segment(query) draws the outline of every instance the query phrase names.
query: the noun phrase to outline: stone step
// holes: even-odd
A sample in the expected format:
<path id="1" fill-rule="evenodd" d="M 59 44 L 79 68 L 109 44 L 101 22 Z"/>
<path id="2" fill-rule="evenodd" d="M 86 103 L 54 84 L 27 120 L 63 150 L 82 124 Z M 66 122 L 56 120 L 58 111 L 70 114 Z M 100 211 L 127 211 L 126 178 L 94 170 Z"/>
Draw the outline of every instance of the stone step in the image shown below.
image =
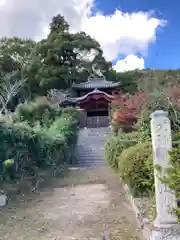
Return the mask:
<path id="1" fill-rule="evenodd" d="M 100 153 L 104 152 L 104 148 L 99 146 L 100 147 L 92 148 L 77 148 L 75 149 L 79 152 L 100 152 Z"/>
<path id="2" fill-rule="evenodd" d="M 104 155 L 104 151 L 96 151 L 98 150 L 92 151 L 94 150 L 86 151 L 79 151 L 79 150 L 75 152 L 78 154 L 84 155 L 85 153 L 85 155 L 92 154 Z"/>
<path id="3" fill-rule="evenodd" d="M 78 141 L 77 146 L 89 146 L 98 145 L 96 144 L 103 146 L 105 145 L 105 142 L 104 141 L 100 142 L 102 141 L 92 141 L 94 142 L 86 141 L 81 141 L 83 142 L 79 142 Z"/>
<path id="4" fill-rule="evenodd" d="M 92 161 L 90 160 L 95 161 L 99 161 L 97 160 L 102 161 L 104 161 L 104 157 L 100 157 L 90 156 L 86 156 L 84 157 L 80 157 L 78 158 L 80 162 L 81 161 L 87 160 Z"/>
<path id="5" fill-rule="evenodd" d="M 79 152 L 75 153 L 78 154 L 80 156 L 86 156 L 90 155 L 95 156 L 93 155 L 100 156 L 104 156 L 104 152 L 99 153 L 101 152 L 91 151 L 88 151 L 84 152 Z"/>
<path id="6" fill-rule="evenodd" d="M 80 162 L 81 161 L 104 161 L 104 158 L 88 157 L 84 157 L 82 158 L 78 158 Z"/>
<path id="7" fill-rule="evenodd" d="M 80 151 L 85 150 L 93 150 L 91 149 L 100 150 L 104 150 L 105 146 L 104 148 L 104 145 L 94 144 L 96 145 L 88 145 L 90 146 L 84 145 L 77 145 L 77 149 L 82 150 Z"/>
<path id="8" fill-rule="evenodd" d="M 103 152 L 91 151 L 88 151 L 84 152 L 76 152 L 77 155 L 84 156 L 85 155 L 86 156 L 91 155 L 95 156 L 93 155 L 100 156 L 104 156 L 104 150 Z"/>
<path id="9" fill-rule="evenodd" d="M 76 155 L 83 156 L 96 156 L 99 157 L 97 156 L 103 157 L 104 155 L 104 153 L 92 152 L 77 152 Z"/>
<path id="10" fill-rule="evenodd" d="M 104 148 L 102 147 L 103 148 L 99 147 L 95 147 L 97 148 L 76 148 L 77 152 L 98 152 L 103 153 L 104 152 Z"/>
<path id="11" fill-rule="evenodd" d="M 79 155 L 81 154 L 76 154 L 76 156 L 77 156 L 81 159 L 89 158 L 90 160 L 90 158 L 97 159 L 104 159 L 104 155 L 99 155 L 93 154 L 81 155 L 83 154 Z"/>
<path id="12" fill-rule="evenodd" d="M 103 159 L 89 158 L 85 158 L 83 159 L 79 159 L 76 161 L 80 162 L 84 162 L 82 161 L 89 162 L 102 162 L 106 161 Z"/>
<path id="13" fill-rule="evenodd" d="M 92 129 L 88 129 L 80 130 L 76 149 L 75 154 L 77 161 L 76 166 L 83 167 L 103 166 L 107 164 L 105 160 L 104 159 L 104 149 L 105 141 L 109 133 L 109 132 L 108 128 L 94 128 Z"/>
<path id="14" fill-rule="evenodd" d="M 77 148 L 80 149 L 78 148 L 86 149 L 91 149 L 96 148 L 97 149 L 102 148 L 100 149 L 104 148 L 104 144 L 102 144 L 96 143 L 92 144 L 88 143 L 90 144 L 86 144 L 82 145 L 84 144 L 79 145 L 78 143 Z"/>
<path id="15" fill-rule="evenodd" d="M 107 162 L 103 161 L 98 161 L 100 162 L 96 161 L 89 161 L 83 160 L 85 161 L 77 161 L 77 164 L 84 165 L 84 164 L 88 165 L 86 164 L 91 165 L 103 165 Z"/>
<path id="16" fill-rule="evenodd" d="M 90 158 L 86 158 L 84 159 L 80 159 L 77 161 L 82 162 L 103 162 L 106 160 L 102 159 L 96 159 Z"/>
<path id="17" fill-rule="evenodd" d="M 98 162 L 100 163 L 96 162 L 89 163 L 87 162 L 78 162 L 74 165 L 77 166 L 81 167 L 86 166 L 103 166 L 107 163 L 103 162 Z"/>
<path id="18" fill-rule="evenodd" d="M 80 157 L 89 156 L 104 157 L 105 153 L 104 155 L 104 151 L 101 152 L 97 151 L 77 151 L 76 150 L 75 155 L 78 155 Z"/>
<path id="19" fill-rule="evenodd" d="M 75 153 L 82 155 L 86 155 L 91 154 L 92 155 L 96 154 L 102 156 L 104 155 L 104 151 L 100 152 L 101 151 L 79 151 Z"/>
<path id="20" fill-rule="evenodd" d="M 104 156 L 104 151 L 101 152 L 97 151 L 83 151 L 79 152 L 79 151 L 75 153 L 83 156 L 84 155 L 90 155 L 88 154 L 92 155 L 96 155 L 95 154 L 99 156 Z"/>
<path id="21" fill-rule="evenodd" d="M 91 149 L 100 150 L 104 150 L 104 145 L 100 145 L 97 144 L 93 146 L 92 145 L 90 146 L 83 145 L 85 146 L 81 145 L 77 145 L 77 149 L 82 151 L 83 150 L 93 150 Z"/>
<path id="22" fill-rule="evenodd" d="M 75 154 L 78 155 L 80 157 L 89 157 L 87 156 L 92 157 L 96 157 L 96 158 L 100 157 L 100 158 L 104 157 L 104 154 L 100 154 L 96 153 L 98 154 L 94 153 L 79 153 Z"/>
<path id="23" fill-rule="evenodd" d="M 103 159 L 99 160 L 101 159 L 95 159 L 97 160 L 93 159 L 84 159 L 82 160 L 80 159 L 76 162 L 80 162 L 83 163 L 81 162 L 92 163 L 101 163 L 106 161 Z"/>

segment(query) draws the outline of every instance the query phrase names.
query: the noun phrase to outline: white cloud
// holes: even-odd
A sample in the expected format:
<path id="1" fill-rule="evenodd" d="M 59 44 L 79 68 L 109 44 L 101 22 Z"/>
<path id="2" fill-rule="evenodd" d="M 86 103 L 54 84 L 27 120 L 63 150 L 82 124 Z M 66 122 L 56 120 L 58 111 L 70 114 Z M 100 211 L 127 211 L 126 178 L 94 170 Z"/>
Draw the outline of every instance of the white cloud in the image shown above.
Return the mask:
<path id="1" fill-rule="evenodd" d="M 125 58 L 122 60 L 118 60 L 114 66 L 113 66 L 116 71 L 118 72 L 122 72 L 131 70 L 140 69 L 144 69 L 144 59 L 142 58 L 138 58 L 137 56 L 130 54 L 132 55 L 129 55 Z"/>
<path id="2" fill-rule="evenodd" d="M 4 2 L 0 7 L 0 36 L 12 36 L 14 35 L 25 38 L 29 37 L 36 38 L 48 33 L 48 25 L 54 15 L 60 13 L 65 16 L 65 17 L 70 24 L 72 31 L 84 31 L 99 41 L 101 45 L 107 60 L 111 61 L 117 59 L 118 55 L 122 54 L 127 56 L 133 54 L 140 53 L 145 55 L 147 52 L 149 44 L 153 43 L 156 38 L 156 32 L 158 27 L 163 27 L 166 23 L 164 20 L 153 17 L 151 13 L 145 12 L 124 13 L 118 9 L 113 14 L 104 16 L 102 13 L 98 12 L 93 16 L 91 10 L 95 3 L 94 0 L 68 0 L 64 1 L 54 0 L 48 1 L 50 0 L 0 0 Z"/>
<path id="3" fill-rule="evenodd" d="M 4 7 L 6 5 L 7 1 L 8 0 L 1 0 L 0 3 L 0 7 Z"/>
<path id="4" fill-rule="evenodd" d="M 120 54 L 133 54 L 139 52 L 145 54 L 148 48 L 149 44 L 155 40 L 156 32 L 157 28 L 164 25 L 164 21 L 153 17 L 148 13 L 139 12 L 130 14 L 126 13 L 117 10 L 110 16 L 104 16 L 101 14 L 97 14 L 96 16 L 87 18 L 83 21 L 82 25 L 82 29 L 84 30 L 99 41 L 104 51 L 105 56 L 108 60 L 112 60 L 116 58 Z"/>

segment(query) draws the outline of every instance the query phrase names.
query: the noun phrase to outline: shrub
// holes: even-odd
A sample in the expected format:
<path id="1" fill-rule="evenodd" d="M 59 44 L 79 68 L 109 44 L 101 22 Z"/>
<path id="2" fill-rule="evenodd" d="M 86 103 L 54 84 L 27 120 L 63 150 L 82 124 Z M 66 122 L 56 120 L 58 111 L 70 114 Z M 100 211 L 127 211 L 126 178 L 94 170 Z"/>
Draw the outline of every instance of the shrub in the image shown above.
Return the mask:
<path id="1" fill-rule="evenodd" d="M 54 136 L 63 136 L 66 140 L 68 145 L 73 144 L 76 142 L 77 133 L 78 129 L 77 127 L 78 123 L 78 119 L 74 118 L 73 116 L 69 116 L 67 113 L 66 115 L 62 115 L 61 117 L 56 119 L 52 124 L 48 130 L 49 135 Z"/>
<path id="2" fill-rule="evenodd" d="M 43 127 L 36 124 L 33 128 L 25 122 L 17 123 L 4 122 L 0 121 L 0 133 L 1 137 L 0 154 L 0 169 L 1 179 L 5 181 L 4 166 L 4 162 L 8 159 L 13 159 L 15 167 L 15 175 L 16 179 L 21 178 L 24 176 L 32 176 L 37 170 L 37 168 L 42 169 L 50 169 L 63 164 L 67 163 L 67 159 L 71 151 L 71 147 L 76 143 L 78 127 L 78 120 L 74 116 L 70 116 L 69 117 L 67 113 L 55 119 L 50 127 L 47 126 Z"/>
<path id="3" fill-rule="evenodd" d="M 123 134 L 123 133 L 119 131 L 119 133 L 115 136 L 111 136 L 107 141 L 105 145 L 105 157 L 107 160 L 110 166 L 115 170 L 117 170 L 118 166 L 118 158 L 123 150 L 135 144 L 136 144 L 136 133 Z"/>
<path id="4" fill-rule="evenodd" d="M 38 97 L 32 101 L 21 104 L 19 104 L 15 111 L 14 118 L 15 121 L 25 121 L 32 125 L 37 121 L 38 121 L 42 124 L 44 124 L 48 125 L 58 116 L 60 116 L 61 112 L 59 109 L 55 109 L 50 103 L 47 99 L 46 97 Z"/>
<path id="5" fill-rule="evenodd" d="M 67 108 L 62 108 L 61 112 L 63 115 L 67 114 L 69 116 L 74 117 L 74 118 L 79 120 L 79 114 L 78 110 L 75 109 L 77 108 L 71 107 L 65 107 Z"/>
<path id="6" fill-rule="evenodd" d="M 131 189 L 134 196 L 140 195 L 143 194 L 149 194 L 153 192 L 154 190 L 154 174 L 153 169 L 152 152 L 152 148 L 150 143 L 138 143 L 136 145 L 124 150 L 123 151 L 119 158 L 119 162 L 118 166 L 120 175 L 123 181 L 128 184 Z"/>

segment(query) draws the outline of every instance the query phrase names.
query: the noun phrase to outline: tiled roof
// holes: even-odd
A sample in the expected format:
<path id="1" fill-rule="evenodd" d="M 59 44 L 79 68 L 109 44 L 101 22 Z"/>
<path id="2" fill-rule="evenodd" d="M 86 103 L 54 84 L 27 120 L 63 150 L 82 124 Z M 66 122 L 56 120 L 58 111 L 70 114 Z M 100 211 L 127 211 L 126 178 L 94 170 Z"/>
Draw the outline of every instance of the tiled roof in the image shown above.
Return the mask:
<path id="1" fill-rule="evenodd" d="M 94 89 L 107 88 L 111 88 L 118 87 L 120 84 L 116 82 L 116 83 L 109 81 L 104 80 L 106 79 L 98 78 L 89 78 L 88 81 L 77 84 L 73 84 L 72 87 L 76 89 Z"/>

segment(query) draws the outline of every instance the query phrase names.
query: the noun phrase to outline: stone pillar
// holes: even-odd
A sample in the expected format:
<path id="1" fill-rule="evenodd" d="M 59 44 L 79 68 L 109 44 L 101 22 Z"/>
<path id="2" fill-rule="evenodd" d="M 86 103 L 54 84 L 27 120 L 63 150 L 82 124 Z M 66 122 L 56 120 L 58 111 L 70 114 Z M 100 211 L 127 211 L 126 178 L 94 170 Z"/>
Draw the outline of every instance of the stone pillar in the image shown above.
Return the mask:
<path id="1" fill-rule="evenodd" d="M 166 172 L 166 168 L 168 167 L 169 163 L 169 156 L 168 152 L 172 147 L 171 130 L 170 121 L 168 117 L 168 113 L 160 110 L 154 112 L 151 116 L 151 131 L 152 139 L 153 157 L 155 180 L 155 186 L 156 208 L 156 218 L 154 222 L 154 228 L 152 234 L 152 240 L 169 239 L 180 239 L 180 238 L 167 238 L 167 236 L 172 236 L 173 232 L 172 228 L 176 225 L 177 221 L 176 216 L 172 212 L 173 208 L 177 207 L 176 199 L 174 191 L 168 188 L 159 178 L 165 176 Z M 156 165 L 160 166 L 161 171 L 157 171 Z"/>

